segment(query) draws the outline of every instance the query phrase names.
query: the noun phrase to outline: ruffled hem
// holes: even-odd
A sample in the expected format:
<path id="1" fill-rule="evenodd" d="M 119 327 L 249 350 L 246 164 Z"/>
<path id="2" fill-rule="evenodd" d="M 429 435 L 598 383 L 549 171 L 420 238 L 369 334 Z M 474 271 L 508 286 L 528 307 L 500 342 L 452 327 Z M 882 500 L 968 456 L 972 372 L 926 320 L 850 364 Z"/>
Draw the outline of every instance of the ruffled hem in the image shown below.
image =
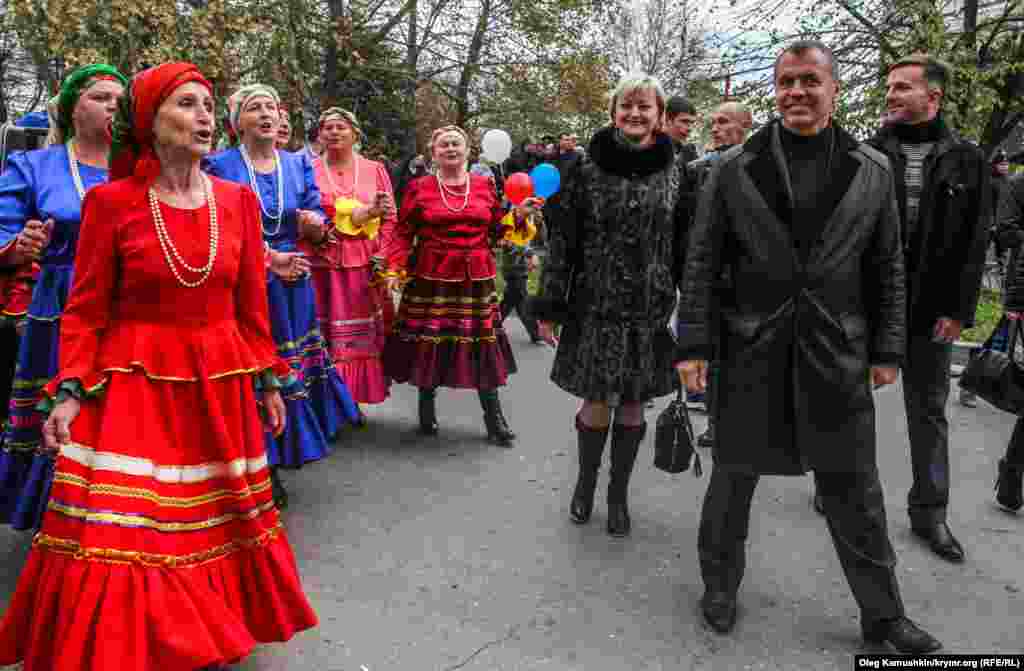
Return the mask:
<path id="1" fill-rule="evenodd" d="M 294 385 L 296 380 L 292 370 L 285 361 L 275 356 L 275 360 L 249 368 L 211 373 L 201 377 L 171 377 L 152 373 L 143 363 L 135 361 L 128 363 L 123 367 L 110 367 L 98 372 L 81 373 L 74 371 L 63 371 L 43 387 L 42 394 L 51 400 L 50 409 L 55 402 L 63 384 L 71 382 L 75 383 L 83 390 L 86 397 L 98 395 L 109 381 L 110 373 L 129 373 L 140 372 L 149 379 L 164 382 L 198 382 L 203 379 L 214 380 L 239 375 L 257 375 L 268 371 L 279 381 L 281 390 L 287 389 L 290 384 Z M 39 405 L 46 404 L 45 398 Z"/>
<path id="2" fill-rule="evenodd" d="M 379 356 L 375 356 L 336 363 L 336 368 L 340 376 L 345 382 L 355 401 L 359 403 L 376 404 L 384 402 L 390 396 L 390 381 L 385 374 L 383 362 Z"/>
<path id="3" fill-rule="evenodd" d="M 178 569 L 141 564 L 113 557 L 84 559 L 78 554 L 37 544 L 30 555 L 0 629 L 0 666 L 24 662 L 24 671 L 151 671 L 156 668 L 189 671 L 235 663 L 250 653 L 257 643 L 284 641 L 318 622 L 301 588 L 292 551 L 283 533 L 272 531 L 244 548 L 201 565 Z"/>
<path id="4" fill-rule="evenodd" d="M 407 338 L 402 334 L 395 334 L 389 338 L 384 357 L 385 370 L 394 381 L 400 383 L 410 383 L 419 388 L 443 387 L 482 390 L 491 390 L 505 385 L 509 375 L 515 373 L 517 369 L 513 352 L 507 336 L 500 330 L 492 341 L 480 340 L 472 342 L 450 339 L 439 339 L 439 343 L 426 339 Z"/>
<path id="5" fill-rule="evenodd" d="M 18 530 L 34 530 L 39 528 L 46 508 L 53 479 L 53 460 L 33 451 L 13 451 L 0 449 L 0 523 L 7 524 Z"/>
<path id="6" fill-rule="evenodd" d="M 264 435 L 268 462 L 271 466 L 291 469 L 297 469 L 308 463 L 320 460 L 329 454 L 330 448 L 328 439 L 321 427 L 321 423 L 308 399 L 302 398 L 285 399 L 286 421 L 285 429 L 281 437 L 275 438 L 268 432 Z"/>
<path id="7" fill-rule="evenodd" d="M 308 388 L 309 401 L 320 423 L 321 428 L 328 441 L 333 441 L 345 425 L 350 424 L 357 425 L 361 423 L 361 416 L 357 404 L 353 399 L 346 384 L 335 369 L 332 367 L 327 369 L 327 374 Z"/>

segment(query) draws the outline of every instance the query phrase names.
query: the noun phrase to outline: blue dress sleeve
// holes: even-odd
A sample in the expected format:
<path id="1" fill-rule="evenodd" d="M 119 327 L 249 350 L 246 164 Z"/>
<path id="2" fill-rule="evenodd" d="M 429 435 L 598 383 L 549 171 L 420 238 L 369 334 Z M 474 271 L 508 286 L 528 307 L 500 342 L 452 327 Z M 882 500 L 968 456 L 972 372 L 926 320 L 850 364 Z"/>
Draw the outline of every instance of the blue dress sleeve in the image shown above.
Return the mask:
<path id="1" fill-rule="evenodd" d="M 312 211 L 322 217 L 327 218 L 326 212 L 323 210 L 322 205 L 321 193 L 316 183 L 314 169 L 308 155 L 307 154 L 296 155 L 299 159 L 303 177 L 304 188 L 299 207 L 300 209 Z"/>
<path id="2" fill-rule="evenodd" d="M 34 172 L 25 155 L 25 154 L 10 157 L 6 170 L 0 175 L 0 250 L 12 242 L 23 229 L 27 220 L 39 217 L 34 204 L 35 183 Z"/>

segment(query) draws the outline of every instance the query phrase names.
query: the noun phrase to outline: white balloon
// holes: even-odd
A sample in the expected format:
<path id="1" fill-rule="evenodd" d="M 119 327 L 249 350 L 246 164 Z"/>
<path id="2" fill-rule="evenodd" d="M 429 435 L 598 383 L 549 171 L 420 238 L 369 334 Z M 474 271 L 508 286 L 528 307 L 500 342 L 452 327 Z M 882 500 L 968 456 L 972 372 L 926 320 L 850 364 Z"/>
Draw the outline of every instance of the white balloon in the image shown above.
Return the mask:
<path id="1" fill-rule="evenodd" d="M 493 163 L 502 163 L 510 157 L 512 148 L 512 140 L 508 133 L 499 129 L 491 129 L 484 134 L 481 143 L 482 156 Z"/>

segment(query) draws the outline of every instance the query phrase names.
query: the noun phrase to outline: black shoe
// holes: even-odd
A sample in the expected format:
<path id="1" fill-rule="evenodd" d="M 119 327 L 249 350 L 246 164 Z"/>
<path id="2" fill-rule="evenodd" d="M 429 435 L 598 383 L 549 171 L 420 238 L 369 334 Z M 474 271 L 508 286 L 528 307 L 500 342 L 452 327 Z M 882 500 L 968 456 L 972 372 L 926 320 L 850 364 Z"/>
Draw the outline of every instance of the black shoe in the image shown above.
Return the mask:
<path id="1" fill-rule="evenodd" d="M 276 467 L 270 467 L 270 473 L 272 488 L 272 497 L 275 504 L 279 510 L 285 510 L 288 506 L 289 496 L 281 481 Z"/>
<path id="2" fill-rule="evenodd" d="M 436 390 L 430 390 L 420 389 L 418 406 L 419 424 L 418 432 L 422 435 L 427 436 L 436 436 L 438 433 L 438 424 L 436 416 Z"/>
<path id="3" fill-rule="evenodd" d="M 578 435 L 578 448 L 579 466 L 578 477 L 570 505 L 570 519 L 576 524 L 584 524 L 590 521 L 593 508 L 594 495 L 604 447 L 609 431 L 609 427 L 597 428 L 588 427 L 582 424 L 577 416 L 575 423 Z"/>
<path id="4" fill-rule="evenodd" d="M 997 492 L 996 501 L 999 506 L 1010 512 L 1018 512 L 1024 505 L 1024 468 L 1014 467 L 1007 464 L 1005 459 L 1000 459 L 999 464 L 999 472 L 995 487 Z"/>
<path id="5" fill-rule="evenodd" d="M 736 596 L 726 592 L 715 592 L 706 590 L 700 602 L 703 618 L 706 624 L 717 633 L 724 634 L 730 633 L 736 624 L 738 606 Z"/>
<path id="6" fill-rule="evenodd" d="M 707 429 L 697 438 L 697 445 L 699 448 L 710 449 L 714 447 L 715 439 L 713 423 L 709 422 Z"/>
<path id="7" fill-rule="evenodd" d="M 920 628 L 906 617 L 899 617 L 892 619 L 875 621 L 864 625 L 862 630 L 864 641 L 869 644 L 878 645 L 887 643 L 893 647 L 897 652 L 907 654 L 925 654 L 934 652 L 942 648 L 942 643 Z"/>
<path id="8" fill-rule="evenodd" d="M 510 447 L 516 435 L 510 428 L 503 415 L 499 399 L 496 394 L 479 397 L 484 413 L 484 419 L 489 441 L 499 446 Z"/>
<path id="9" fill-rule="evenodd" d="M 623 502 L 619 503 L 614 503 L 608 502 L 608 515 L 606 529 L 608 534 L 614 537 L 625 537 L 629 535 L 631 531 L 631 519 L 629 515 L 627 503 Z"/>
<path id="10" fill-rule="evenodd" d="M 610 535 L 618 537 L 627 536 L 631 530 L 631 522 L 627 506 L 629 481 L 635 462 L 638 450 L 646 431 L 646 423 L 639 426 L 626 426 L 618 424 L 613 424 L 610 452 L 610 475 L 607 493 L 608 514 L 607 531 Z"/>
<path id="11" fill-rule="evenodd" d="M 940 557 L 952 563 L 964 563 L 965 555 L 963 548 L 953 535 L 946 522 L 941 522 L 929 527 L 912 527 L 913 533 L 928 542 L 931 550 Z"/>

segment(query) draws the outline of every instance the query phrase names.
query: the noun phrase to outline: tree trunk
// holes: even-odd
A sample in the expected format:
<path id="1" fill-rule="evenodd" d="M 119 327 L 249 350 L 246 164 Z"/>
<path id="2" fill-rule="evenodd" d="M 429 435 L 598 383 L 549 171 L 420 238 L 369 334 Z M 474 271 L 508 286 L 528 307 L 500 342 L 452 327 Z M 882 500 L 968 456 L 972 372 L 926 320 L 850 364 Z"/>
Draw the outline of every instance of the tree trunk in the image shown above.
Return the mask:
<path id="1" fill-rule="evenodd" d="M 323 104 L 332 101 L 338 97 L 339 90 L 339 70 L 338 65 L 339 55 L 338 38 L 341 27 L 344 10 L 343 0 L 327 0 L 330 18 L 329 27 L 330 33 L 327 37 L 324 68 Z"/>
<path id="2" fill-rule="evenodd" d="M 464 128 L 470 116 L 470 109 L 469 92 L 473 79 L 477 73 L 485 36 L 492 8 L 492 0 L 482 0 L 480 7 L 480 12 L 469 48 L 465 65 L 462 71 L 456 91 L 456 124 Z"/>

